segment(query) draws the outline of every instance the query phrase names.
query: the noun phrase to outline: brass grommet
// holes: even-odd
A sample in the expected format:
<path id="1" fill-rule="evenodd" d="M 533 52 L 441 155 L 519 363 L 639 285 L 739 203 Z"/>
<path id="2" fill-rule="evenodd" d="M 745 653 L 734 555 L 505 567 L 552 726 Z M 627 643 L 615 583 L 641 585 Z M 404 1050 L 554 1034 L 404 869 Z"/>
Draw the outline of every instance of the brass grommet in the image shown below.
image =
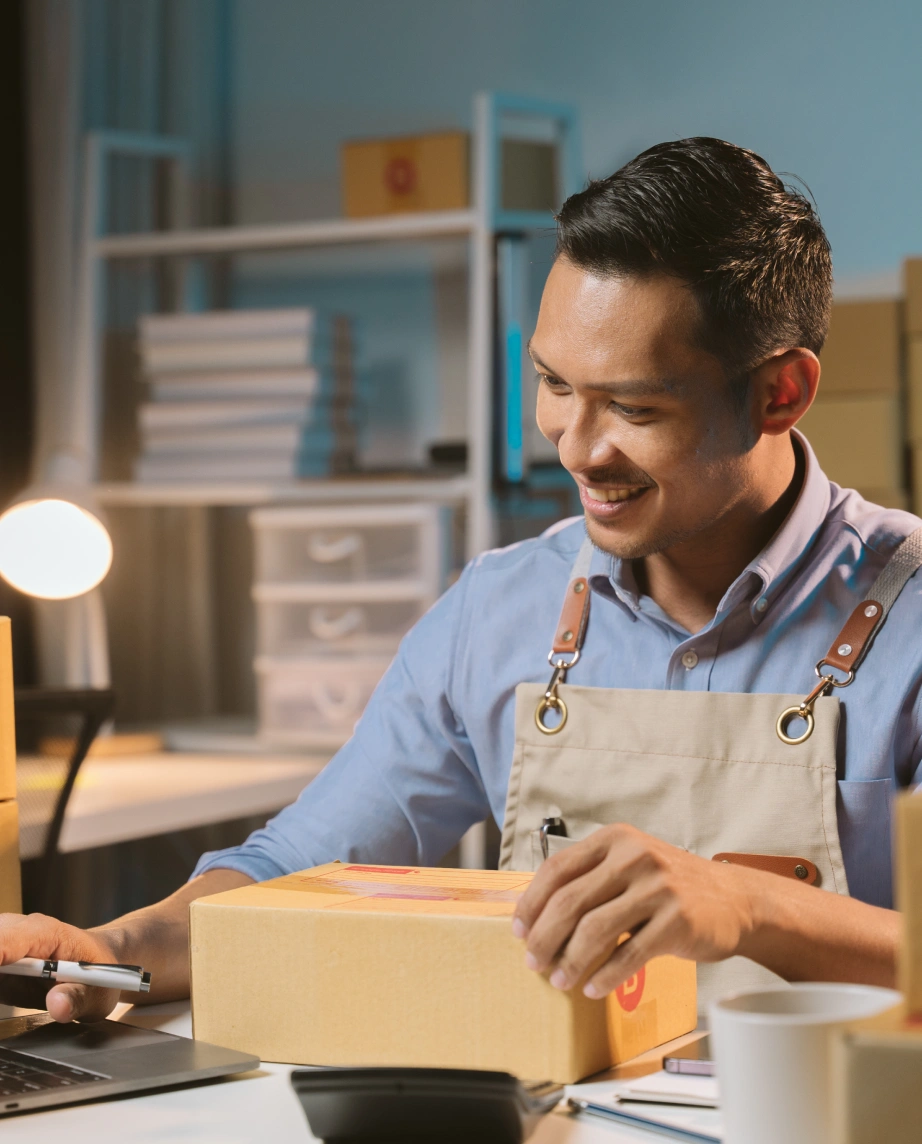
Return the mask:
<path id="1" fill-rule="evenodd" d="M 776 732 L 780 740 L 789 745 L 797 745 L 804 742 L 812 735 L 815 723 L 812 711 L 805 711 L 799 706 L 792 706 L 783 711 L 779 716 L 776 725 Z M 805 730 L 800 736 L 792 737 L 785 732 L 788 722 L 795 716 L 804 719 L 807 725 Z"/>
<path id="2" fill-rule="evenodd" d="M 574 585 L 574 589 L 573 589 L 576 594 L 582 593 L 586 585 L 581 581 L 577 581 Z"/>
<path id="3" fill-rule="evenodd" d="M 535 712 L 535 721 L 538 728 L 543 734 L 550 735 L 559 733 L 567 722 L 568 712 L 565 701 L 557 695 L 552 701 L 545 695 L 540 701 Z M 544 724 L 543 717 L 550 708 L 558 709 L 561 719 L 557 725 L 550 727 Z"/>
<path id="4" fill-rule="evenodd" d="M 794 869 L 794 872 L 797 877 L 802 880 L 808 877 L 809 873 L 806 867 L 801 864 L 797 864 Z"/>

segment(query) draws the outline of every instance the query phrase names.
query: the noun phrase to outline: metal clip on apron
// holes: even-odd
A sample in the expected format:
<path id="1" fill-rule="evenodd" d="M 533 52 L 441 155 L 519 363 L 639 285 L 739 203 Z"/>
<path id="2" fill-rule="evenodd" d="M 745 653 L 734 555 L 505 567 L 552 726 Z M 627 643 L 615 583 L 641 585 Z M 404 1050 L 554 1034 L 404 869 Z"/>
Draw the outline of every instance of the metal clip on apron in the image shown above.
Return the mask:
<path id="1" fill-rule="evenodd" d="M 905 583 L 922 564 L 921 527 L 904 540 L 817 667 L 818 685 L 806 696 L 689 691 L 606 689 L 566 684 L 567 672 L 577 664 L 587 633 L 591 593 L 587 582 L 593 548 L 587 538 L 573 567 L 549 660 L 554 671 L 547 686 L 523 683 L 517 689 L 515 750 L 508 791 L 500 860 L 502 868 L 533 869 L 547 856 L 609 823 L 623 822 L 703 857 L 753 866 L 848 894 L 836 817 L 836 744 L 839 708 L 832 689 L 849 685 Z M 779 981 L 773 973 L 739 956 L 718 964 L 698 966 L 699 1008 L 731 989 Z M 802 733 L 789 734 L 795 716 L 806 721 Z M 846 673 L 842 680 L 830 669 Z"/>

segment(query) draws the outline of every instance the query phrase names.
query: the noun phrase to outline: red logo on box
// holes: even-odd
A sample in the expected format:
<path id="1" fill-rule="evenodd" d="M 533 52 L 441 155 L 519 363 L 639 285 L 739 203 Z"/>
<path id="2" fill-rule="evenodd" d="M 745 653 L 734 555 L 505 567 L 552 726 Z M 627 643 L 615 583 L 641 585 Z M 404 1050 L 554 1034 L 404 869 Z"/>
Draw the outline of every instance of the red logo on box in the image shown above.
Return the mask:
<path id="1" fill-rule="evenodd" d="M 627 1012 L 631 1012 L 635 1010 L 641 1001 L 645 984 L 645 967 L 641 967 L 638 972 L 616 988 L 617 999 L 622 1009 Z"/>
<path id="2" fill-rule="evenodd" d="M 395 156 L 387 162 L 384 173 L 385 185 L 390 192 L 397 195 L 410 194 L 416 189 L 418 178 L 416 165 L 412 159 L 406 156 Z"/>

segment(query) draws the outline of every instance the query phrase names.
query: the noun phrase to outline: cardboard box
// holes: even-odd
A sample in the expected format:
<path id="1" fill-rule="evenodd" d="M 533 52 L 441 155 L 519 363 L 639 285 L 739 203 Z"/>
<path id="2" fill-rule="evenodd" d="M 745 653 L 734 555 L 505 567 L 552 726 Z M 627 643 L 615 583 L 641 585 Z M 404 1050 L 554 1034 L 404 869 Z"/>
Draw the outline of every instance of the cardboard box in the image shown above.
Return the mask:
<path id="1" fill-rule="evenodd" d="M 18 805 L 15 800 L 0 802 L 0 912 L 22 912 L 20 863 L 19 858 L 19 830 Z"/>
<path id="2" fill-rule="evenodd" d="M 910 1018 L 922 1015 L 922 797 L 904 793 L 895 800 L 895 887 L 896 907 L 902 914 L 903 928 L 899 959 L 899 988 L 905 997 Z"/>
<path id="3" fill-rule="evenodd" d="M 909 334 L 922 334 L 922 257 L 907 258 L 904 263 L 904 280 L 905 302 L 904 329 Z"/>
<path id="4" fill-rule="evenodd" d="M 833 1137 L 835 1144 L 917 1144 L 922 1134 L 922 1032 L 907 1029 L 903 1031 L 858 1033 L 840 1037 L 832 1050 L 832 1087 L 835 1122 Z"/>
<path id="5" fill-rule="evenodd" d="M 344 210 L 346 217 L 365 217 L 412 211 L 463 209 L 469 205 L 469 141 L 467 133 L 455 131 L 436 134 L 343 143 L 341 153 Z"/>
<path id="6" fill-rule="evenodd" d="M 829 333 L 820 357 L 822 367 L 819 394 L 822 399 L 840 395 L 877 393 L 897 396 L 901 390 L 901 301 L 894 299 L 836 302 L 832 308 Z"/>
<path id="7" fill-rule="evenodd" d="M 886 396 L 818 398 L 797 426 L 808 438 L 826 475 L 844 487 L 865 489 L 898 490 L 903 487 L 903 451 L 899 398 Z"/>
<path id="8" fill-rule="evenodd" d="M 922 445 L 922 335 L 909 336 L 906 342 L 907 410 L 907 437 L 910 442 Z"/>
<path id="9" fill-rule="evenodd" d="M 16 798 L 16 775 L 15 771 L 16 751 L 11 630 L 11 620 L 6 617 L 0 617 L 0 800 L 12 799 Z"/>
<path id="10" fill-rule="evenodd" d="M 659 957 L 605 1001 L 590 1001 L 578 990 L 563 994 L 525 967 L 523 945 L 512 936 L 510 920 L 516 902 L 532 877 L 526 873 L 332 864 L 194 901 L 191 907 L 192 1006 L 195 1037 L 257 1054 L 264 1060 L 317 1065 L 402 1065 L 506 1070 L 524 1078 L 574 1082 L 691 1030 L 697 1025 L 695 964 L 675 958 Z"/>

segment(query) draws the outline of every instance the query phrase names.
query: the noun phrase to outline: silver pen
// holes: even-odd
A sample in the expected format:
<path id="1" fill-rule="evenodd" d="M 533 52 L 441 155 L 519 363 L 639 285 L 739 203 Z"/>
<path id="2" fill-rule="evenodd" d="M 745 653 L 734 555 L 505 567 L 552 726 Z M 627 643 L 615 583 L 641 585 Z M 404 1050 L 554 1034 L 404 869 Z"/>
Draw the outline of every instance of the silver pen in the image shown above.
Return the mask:
<path id="1" fill-rule="evenodd" d="M 150 991 L 151 974 L 139 966 L 129 965 L 103 964 L 27 957 L 8 964 L 0 965 L 0 973 L 70 983 L 127 991 L 146 993 Z"/>

